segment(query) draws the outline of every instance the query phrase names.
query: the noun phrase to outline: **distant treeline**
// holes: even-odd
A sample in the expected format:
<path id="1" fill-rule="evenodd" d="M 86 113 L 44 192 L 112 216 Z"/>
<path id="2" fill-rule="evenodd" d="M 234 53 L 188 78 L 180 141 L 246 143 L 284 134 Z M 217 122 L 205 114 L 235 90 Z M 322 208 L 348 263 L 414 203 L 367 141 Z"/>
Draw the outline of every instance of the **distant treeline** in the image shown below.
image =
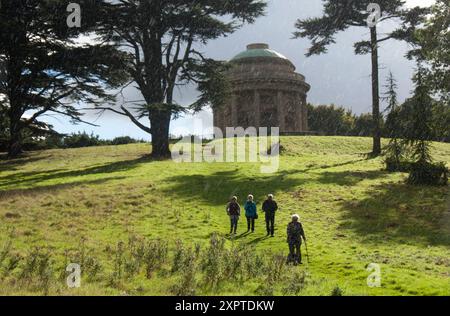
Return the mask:
<path id="1" fill-rule="evenodd" d="M 94 133 L 89 134 L 85 132 L 80 132 L 67 135 L 53 134 L 48 136 L 36 137 L 30 137 L 25 140 L 24 145 L 24 149 L 29 150 L 37 150 L 65 148 L 78 148 L 100 146 L 105 146 L 120 145 L 138 143 L 145 143 L 148 141 L 135 139 L 128 136 L 117 137 L 111 140 L 102 139 L 97 135 L 92 134 Z M 0 141 L 0 151 L 5 151 L 7 148 L 7 143 Z"/>
<path id="2" fill-rule="evenodd" d="M 321 135 L 330 136 L 372 136 L 373 121 L 371 113 L 366 113 L 359 115 L 354 114 L 351 110 L 348 110 L 343 107 L 332 105 L 324 105 L 314 106 L 308 103 L 308 121 L 310 130 L 317 132 Z M 432 140 L 442 142 L 450 142 L 450 107 L 440 103 L 436 102 L 433 106 L 432 132 L 433 130 Z M 382 137 L 389 137 L 390 133 L 386 127 L 386 121 L 384 117 L 381 119 Z M 409 119 L 406 115 L 398 115 L 398 120 L 405 125 Z M 403 113 L 407 111 L 399 111 L 399 113 Z M 400 133 L 396 137 L 402 137 Z M 404 106 L 401 104 L 400 109 Z"/>
<path id="3" fill-rule="evenodd" d="M 320 135 L 331 136 L 353 136 L 372 137 L 373 122 L 372 115 L 368 113 L 357 115 L 350 110 L 340 106 L 333 105 L 321 105 L 315 106 L 308 103 L 308 121 L 310 131 L 316 132 Z M 25 150 L 38 150 L 64 148 L 77 148 L 99 146 L 119 145 L 137 143 L 145 143 L 148 141 L 135 139 L 129 136 L 118 137 L 111 140 L 102 139 L 97 135 L 80 132 L 67 135 L 58 134 L 50 128 L 50 135 L 44 133 L 40 134 L 35 131 L 24 131 L 22 136 Z M 436 101 L 433 106 L 432 111 L 433 115 L 431 128 L 433 141 L 450 142 L 450 107 Z M 0 129 L 0 151 L 7 151 L 8 129 L 5 127 Z M 399 105 L 399 113 L 396 117 L 399 121 L 398 126 L 408 126 L 407 122 L 411 118 L 405 114 L 409 112 L 401 110 L 404 105 Z M 382 132 L 382 136 L 391 138 L 392 134 L 386 126 L 386 119 L 383 117 L 381 121 Z M 397 136 L 394 131 L 394 136 L 402 138 L 400 130 Z M 170 139 L 177 139 L 174 135 Z M 0 120 L 0 128 L 3 124 Z"/>

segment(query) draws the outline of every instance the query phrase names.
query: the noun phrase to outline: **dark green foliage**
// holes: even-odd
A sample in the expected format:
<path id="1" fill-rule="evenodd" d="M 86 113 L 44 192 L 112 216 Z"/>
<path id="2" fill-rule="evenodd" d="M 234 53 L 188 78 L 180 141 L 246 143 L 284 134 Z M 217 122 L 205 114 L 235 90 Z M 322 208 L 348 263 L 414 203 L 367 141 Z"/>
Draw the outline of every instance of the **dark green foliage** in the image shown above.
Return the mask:
<path id="1" fill-rule="evenodd" d="M 430 147 L 430 142 L 433 138 L 432 123 L 433 116 L 432 111 L 433 100 L 430 95 L 430 91 L 428 86 L 424 84 L 422 68 L 420 64 L 415 77 L 416 88 L 413 97 L 406 102 L 403 108 L 406 118 L 405 125 L 403 128 L 403 135 L 408 145 L 412 146 L 412 156 L 415 161 L 422 164 L 431 162 Z"/>
<path id="2" fill-rule="evenodd" d="M 424 70 L 420 65 L 414 78 L 416 86 L 414 95 L 409 99 L 400 107 L 394 105 L 395 96 L 391 88 L 390 97 L 390 111 L 387 122 L 388 132 L 391 139 L 390 143 L 386 150 L 386 167 L 388 171 L 409 171 L 408 183 L 416 185 L 447 185 L 448 169 L 444 163 L 433 163 L 431 156 L 431 141 L 442 131 L 435 128 L 437 119 L 433 110 L 436 102 L 430 95 L 430 89 L 424 80 Z M 389 84 L 393 87 L 392 76 Z"/>
<path id="3" fill-rule="evenodd" d="M 372 114 L 368 113 L 364 113 L 358 116 L 354 116 L 354 121 L 353 126 L 351 132 L 349 136 L 363 136 L 367 137 L 372 135 L 373 127 L 373 123 Z M 383 131 L 384 122 L 383 118 L 380 119 L 380 124 Z"/>
<path id="4" fill-rule="evenodd" d="M 68 135 L 53 134 L 48 136 L 43 136 L 40 138 L 36 138 L 28 137 L 29 141 L 26 142 L 24 146 L 27 150 L 42 150 L 46 149 L 69 148 L 79 148 L 99 146 L 124 145 L 128 144 L 143 143 L 146 141 L 142 140 L 138 140 L 128 136 L 118 137 L 111 140 L 100 139 L 99 135 L 94 135 L 93 133 L 89 134 L 85 132 L 79 132 Z"/>
<path id="5" fill-rule="evenodd" d="M 391 172 L 402 171 L 408 170 L 409 165 L 405 160 L 406 143 L 398 137 L 401 126 L 401 121 L 399 115 L 399 106 L 397 98 L 397 83 L 391 71 L 390 73 L 385 86 L 386 90 L 384 100 L 386 100 L 388 104 L 386 111 L 388 111 L 385 128 L 387 137 L 389 137 L 389 143 L 385 149 L 385 159 L 386 169 Z"/>
<path id="6" fill-rule="evenodd" d="M 100 139 L 98 135 L 94 135 L 93 133 L 89 134 L 85 132 L 77 132 L 79 133 L 69 135 L 69 136 L 63 138 L 63 148 L 77 148 L 88 147 L 104 145 L 105 143 L 101 140 Z"/>
<path id="7" fill-rule="evenodd" d="M 404 103 L 399 105 L 395 110 L 388 113 L 386 120 L 384 135 L 389 138 L 395 138 L 399 140 L 405 137 L 405 135 L 410 133 L 407 129 L 411 128 L 413 123 L 414 111 L 411 104 L 411 100 L 408 100 Z M 450 107 L 440 101 L 432 100 L 430 118 L 429 122 L 430 130 L 429 141 L 450 142 L 450 129 L 447 127 L 450 126 Z"/>
<path id="8" fill-rule="evenodd" d="M 81 118 L 82 114 L 77 106 L 79 101 L 89 104 L 113 101 L 113 97 L 107 94 L 106 90 L 119 86 L 126 81 L 121 63 L 125 55 L 111 47 L 101 44 L 87 45 L 75 45 L 76 39 L 82 34 L 90 34 L 97 25 L 97 12 L 103 1 L 97 0 L 83 0 L 78 2 L 83 8 L 83 22 L 81 28 L 69 28 L 66 23 L 67 6 L 71 1 L 35 0 L 16 1 L 12 0 L 2 0 L 0 14 L 0 95 L 6 96 L 0 107 L 0 113 L 8 118 L 8 152 L 10 157 L 15 157 L 21 153 L 24 140 L 23 129 L 31 131 L 34 136 L 38 130 L 43 130 L 39 118 L 50 113 L 67 116 L 75 123 L 83 122 Z"/>
<path id="9" fill-rule="evenodd" d="M 152 155 L 156 158 L 170 158 L 169 141 L 169 132 L 171 119 L 189 110 L 199 111 L 207 105 L 220 106 L 228 95 L 227 90 L 228 85 L 223 72 L 227 65 L 207 57 L 197 48 L 215 39 L 229 35 L 238 29 L 245 23 L 253 23 L 255 19 L 262 15 L 266 6 L 266 2 L 257 0 L 223 1 L 212 0 L 188 1 L 173 0 L 163 1 L 126 0 L 122 1 L 111 1 L 111 5 L 105 9 L 102 21 L 102 27 L 96 30 L 104 40 L 126 49 L 129 54 L 129 60 L 124 68 L 135 83 L 142 96 L 142 100 L 122 105 L 120 109 L 101 106 L 100 108 L 109 110 L 127 117 L 142 130 L 152 135 Z M 195 85 L 199 92 L 199 98 L 188 108 L 182 106 L 174 98 L 174 88 L 184 85 Z M 150 123 L 149 127 L 138 120 L 145 117 Z"/>
<path id="10" fill-rule="evenodd" d="M 342 289 L 338 286 L 337 286 L 334 288 L 333 289 L 331 293 L 331 296 L 343 296 L 344 293 Z"/>
<path id="11" fill-rule="evenodd" d="M 407 182 L 414 185 L 447 185 L 448 181 L 449 169 L 447 168 L 445 163 L 436 163 L 422 162 L 419 162 L 411 164 L 410 169 L 410 173 Z"/>
<path id="12" fill-rule="evenodd" d="M 376 2 L 381 8 L 384 14 L 379 21 L 390 20 L 399 24 L 390 33 L 386 34 L 381 38 L 378 37 L 377 26 L 370 26 L 370 39 L 361 41 L 355 43 L 355 54 L 371 54 L 372 80 L 372 114 L 373 155 L 379 155 L 381 152 L 381 136 L 382 128 L 381 124 L 382 118 L 380 111 L 379 80 L 378 49 L 379 45 L 383 42 L 390 39 L 405 40 L 410 40 L 411 34 L 414 32 L 416 25 L 423 21 L 423 17 L 427 10 L 418 8 L 407 10 L 404 8 L 405 1 L 399 0 L 381 0 Z M 323 15 L 320 17 L 309 18 L 297 21 L 296 25 L 297 31 L 293 34 L 297 38 L 308 38 L 312 43 L 306 56 L 316 55 L 327 53 L 328 46 L 335 43 L 335 38 L 338 33 L 346 30 L 352 27 L 361 27 L 369 29 L 367 21 L 369 14 L 367 11 L 368 5 L 374 1 L 370 0 L 358 1 L 350 0 L 327 0 L 323 2 Z"/>
<path id="13" fill-rule="evenodd" d="M 397 159 L 389 156 L 385 158 L 384 162 L 386 166 L 386 171 L 393 172 L 410 172 L 412 163 L 410 162 L 406 159 Z M 389 151 L 389 147 L 385 148 L 387 155 L 392 155 Z M 396 154 L 403 156 L 403 152 L 399 152 Z"/>
<path id="14" fill-rule="evenodd" d="M 145 141 L 141 140 L 137 140 L 131 137 L 127 136 L 123 136 L 121 137 L 117 137 L 113 139 L 110 143 L 112 145 L 122 145 L 131 144 L 143 142 Z"/>
<path id="15" fill-rule="evenodd" d="M 373 122 L 371 114 L 364 113 L 360 115 L 356 115 L 342 107 L 338 107 L 334 105 L 324 105 L 314 106 L 308 103 L 308 122 L 310 130 L 318 133 L 322 135 L 333 136 L 337 135 L 340 136 L 372 136 L 372 130 Z M 385 125 L 383 119 L 381 125 Z"/>
<path id="16" fill-rule="evenodd" d="M 433 140 L 437 141 L 446 142 L 450 142 L 450 105 L 443 102 L 436 102 L 433 104 L 432 113 L 433 111 L 432 128 L 434 133 Z"/>
<path id="17" fill-rule="evenodd" d="M 419 47 L 411 56 L 416 58 L 420 61 L 425 61 L 429 66 L 424 74 L 424 79 L 430 87 L 431 91 L 439 96 L 442 102 L 450 107 L 450 35 L 449 31 L 450 25 L 450 2 L 447 0 L 437 0 L 435 5 L 432 7 L 431 14 L 426 23 L 425 27 L 416 31 L 413 35 L 413 42 Z"/>
<path id="18" fill-rule="evenodd" d="M 20 130 L 21 147 L 25 150 L 36 150 L 58 148 L 62 145 L 62 135 L 53 130 L 53 126 L 36 120 L 35 123 L 29 125 Z M 0 122 L 0 152 L 7 152 L 9 148 L 10 132 L 10 121 L 7 117 L 3 117 L 3 122 Z"/>
<path id="19" fill-rule="evenodd" d="M 0 151 L 6 151 L 8 147 L 9 131 L 9 122 L 5 112 L 4 113 L 1 109 L 0 112 Z"/>
<path id="20" fill-rule="evenodd" d="M 320 105 L 314 108 L 312 105 L 308 105 L 308 121 L 310 130 L 320 132 L 320 133 L 328 136 L 333 135 L 348 135 L 352 127 L 352 122 L 353 118 L 350 112 L 341 107 L 337 107 L 334 105 L 327 106 L 325 105 Z"/>
<path id="21" fill-rule="evenodd" d="M 326 0 L 323 5 L 324 10 L 322 17 L 310 18 L 303 20 L 298 20 L 296 26 L 298 30 L 293 34 L 297 37 L 305 37 L 311 40 L 312 44 L 308 52 L 308 56 L 319 54 L 326 53 L 329 45 L 335 43 L 335 37 L 337 33 L 344 31 L 351 27 L 368 27 L 367 22 L 368 15 L 367 8 L 369 4 L 374 2 L 370 0 L 359 1 L 347 0 Z M 383 0 L 377 2 L 386 15 L 383 20 L 390 19 L 400 16 L 404 17 L 406 13 L 403 6 L 406 1 L 398 0 Z M 355 44 L 355 52 L 359 54 L 370 52 L 371 43 L 366 41 L 362 41 Z M 400 26 L 394 31 L 387 36 L 391 38 L 401 30 Z M 365 50 L 362 48 L 369 48 Z"/>

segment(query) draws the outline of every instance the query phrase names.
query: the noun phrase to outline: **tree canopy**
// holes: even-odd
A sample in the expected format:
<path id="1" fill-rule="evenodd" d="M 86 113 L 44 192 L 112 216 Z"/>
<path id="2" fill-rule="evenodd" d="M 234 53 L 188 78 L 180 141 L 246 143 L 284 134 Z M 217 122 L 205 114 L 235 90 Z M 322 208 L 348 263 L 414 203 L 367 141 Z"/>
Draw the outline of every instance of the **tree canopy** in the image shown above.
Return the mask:
<path id="1" fill-rule="evenodd" d="M 415 56 L 421 61 L 425 61 L 430 66 L 424 69 L 424 79 L 430 87 L 432 92 L 436 93 L 450 107 L 450 2 L 445 0 L 438 0 L 432 8 L 430 17 L 427 21 L 424 28 L 418 30 L 415 34 L 414 43 L 420 47 Z"/>
<path id="2" fill-rule="evenodd" d="M 297 31 L 293 33 L 296 38 L 307 38 L 311 41 L 311 45 L 308 51 L 307 56 L 323 54 L 328 52 L 328 46 L 334 43 L 336 35 L 352 27 L 362 27 L 370 29 L 370 39 L 354 42 L 355 54 L 366 54 L 371 53 L 372 71 L 372 106 L 373 128 L 373 154 L 377 155 L 381 153 L 381 125 L 379 80 L 378 47 L 381 43 L 390 39 L 405 40 L 410 39 L 416 28 L 423 20 L 427 9 L 417 8 L 408 10 L 404 7 L 405 1 L 399 0 L 380 0 L 376 2 L 381 7 L 382 13 L 378 21 L 372 25 L 368 22 L 371 14 L 368 10 L 373 2 L 372 0 L 323 0 L 323 15 L 320 17 L 315 17 L 297 21 L 296 25 Z M 377 32 L 377 24 L 387 20 L 397 21 L 397 27 L 380 38 Z"/>
<path id="3" fill-rule="evenodd" d="M 111 1 L 105 12 L 101 28 L 97 31 L 105 41 L 111 42 L 129 54 L 130 58 L 125 68 L 142 96 L 142 100 L 122 104 L 120 109 L 100 107 L 128 117 L 133 123 L 146 132 L 152 134 L 152 155 L 159 158 L 169 156 L 169 130 L 171 118 L 190 109 L 196 112 L 209 105 L 220 106 L 227 95 L 227 85 L 223 72 L 226 68 L 225 64 L 207 57 L 201 50 L 202 46 L 215 39 L 226 36 L 240 28 L 245 23 L 253 23 L 255 19 L 263 14 L 266 5 L 264 1 L 254 0 L 228 1 L 220 0 L 152 0 L 148 1 L 138 0 L 122 0 L 120 1 Z M 191 84 L 196 86 L 200 94 L 199 98 L 188 108 L 183 107 L 174 97 L 175 87 Z M 149 125 L 141 122 L 142 117 L 148 119 Z"/>
<path id="4" fill-rule="evenodd" d="M 83 21 L 81 28 L 70 28 L 67 24 L 67 6 L 70 1 L 40 0 L 2 0 L 0 11 L 0 63 L 2 67 L 0 82 L 0 93 L 4 98 L 0 110 L 8 118 L 9 130 L 9 156 L 14 157 L 21 153 L 21 133 L 25 129 L 42 125 L 39 120 L 45 115 L 57 114 L 67 116 L 74 122 L 83 122 L 81 113 L 77 106 L 77 102 L 92 104 L 114 100 L 105 90 L 120 86 L 126 78 L 119 65 L 124 55 L 108 45 L 98 44 L 80 44 L 76 41 L 80 34 L 89 34 L 98 24 L 95 13 L 103 1 L 79 0 L 84 10 Z"/>

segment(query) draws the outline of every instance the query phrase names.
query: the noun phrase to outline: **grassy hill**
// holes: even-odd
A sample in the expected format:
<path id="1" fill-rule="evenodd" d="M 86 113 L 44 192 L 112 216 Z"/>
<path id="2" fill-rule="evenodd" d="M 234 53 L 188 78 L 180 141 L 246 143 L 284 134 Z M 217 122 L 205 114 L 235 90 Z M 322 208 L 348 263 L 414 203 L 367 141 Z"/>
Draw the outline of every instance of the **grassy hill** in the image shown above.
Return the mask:
<path id="1" fill-rule="evenodd" d="M 177 164 L 171 161 L 153 161 L 146 157 L 150 147 L 145 144 L 36 152 L 14 161 L 0 161 L 0 294 L 153 295 L 187 294 L 224 295 L 328 295 L 341 289 L 344 295 L 450 295 L 450 199 L 448 187 L 415 187 L 404 184 L 405 174 L 391 174 L 384 171 L 381 159 L 368 159 L 365 154 L 370 151 L 371 139 L 339 137 L 285 137 L 280 140 L 283 148 L 279 171 L 274 174 L 260 174 L 259 163 L 209 163 Z M 248 193 L 254 194 L 259 209 L 266 193 L 273 193 L 280 207 L 277 217 L 277 229 L 275 238 L 266 238 L 263 216 L 257 221 L 256 233 L 246 235 L 245 219 L 241 218 L 236 238 L 228 238 L 229 222 L 225 212 L 225 204 L 231 195 L 238 195 L 242 204 Z M 310 263 L 296 268 L 283 265 L 287 250 L 285 230 L 292 213 L 299 213 L 307 234 Z M 67 289 L 65 268 L 68 262 L 82 263 L 83 280 L 80 289 Z M 365 269 L 372 262 L 381 266 L 381 288 L 369 288 L 365 281 L 370 273 Z M 450 163 L 450 144 L 435 143 L 433 151 L 434 159 Z"/>

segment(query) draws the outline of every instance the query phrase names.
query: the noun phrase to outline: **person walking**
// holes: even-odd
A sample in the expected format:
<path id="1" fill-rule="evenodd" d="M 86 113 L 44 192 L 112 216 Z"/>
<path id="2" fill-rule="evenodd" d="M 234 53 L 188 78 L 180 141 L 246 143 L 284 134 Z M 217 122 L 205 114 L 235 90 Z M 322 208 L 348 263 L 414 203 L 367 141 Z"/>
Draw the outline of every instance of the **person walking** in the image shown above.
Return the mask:
<path id="1" fill-rule="evenodd" d="M 248 197 L 244 207 L 245 211 L 245 215 L 247 219 L 247 232 L 251 231 L 253 233 L 255 229 L 255 219 L 257 219 L 257 210 L 253 195 L 249 194 Z"/>
<path id="2" fill-rule="evenodd" d="M 227 205 L 226 211 L 230 218 L 231 227 L 230 231 L 230 235 L 237 232 L 237 228 L 240 215 L 240 206 L 237 201 L 237 197 L 233 196 L 231 200 Z"/>
<path id="3" fill-rule="evenodd" d="M 301 224 L 299 215 L 295 213 L 292 217 L 292 221 L 288 224 L 287 229 L 287 242 L 289 246 L 289 250 L 288 263 L 292 263 L 295 265 L 302 264 L 301 248 L 302 238 L 306 243 L 306 239 L 302 224 Z"/>
<path id="4" fill-rule="evenodd" d="M 278 209 L 278 205 L 277 204 L 274 200 L 273 194 L 269 194 L 267 198 L 264 202 L 262 206 L 262 209 L 265 213 L 267 236 L 269 236 L 274 237 L 275 221 L 275 214 Z"/>

